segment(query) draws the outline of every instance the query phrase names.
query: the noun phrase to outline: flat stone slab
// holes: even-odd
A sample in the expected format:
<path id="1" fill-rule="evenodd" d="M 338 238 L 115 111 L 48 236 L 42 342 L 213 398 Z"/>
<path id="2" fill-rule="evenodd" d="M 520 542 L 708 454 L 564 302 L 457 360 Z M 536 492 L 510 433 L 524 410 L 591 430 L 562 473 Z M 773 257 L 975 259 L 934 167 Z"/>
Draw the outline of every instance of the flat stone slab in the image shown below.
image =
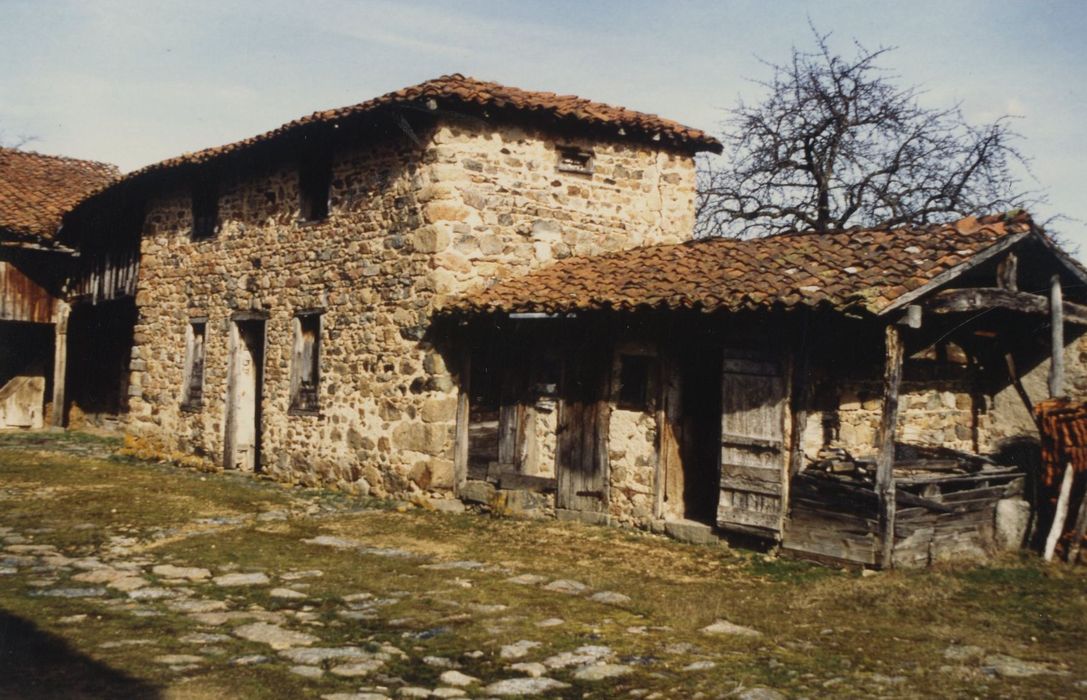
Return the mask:
<path id="1" fill-rule="evenodd" d="M 327 694 L 320 696 L 324 700 L 388 700 L 388 696 L 381 693 L 369 692 L 358 692 L 356 693 L 335 693 Z"/>
<path id="2" fill-rule="evenodd" d="M 320 570 L 304 570 L 300 571 L 296 571 L 286 572 L 279 575 L 280 580 L 291 581 L 324 576 L 324 572 Z"/>
<path id="3" fill-rule="evenodd" d="M 540 663 L 536 662 L 520 662 L 508 666 L 512 670 L 533 678 L 537 678 L 545 675 L 547 671 L 547 667 Z"/>
<path id="4" fill-rule="evenodd" d="M 459 561 L 448 561 L 422 565 L 420 568 L 432 570 L 478 570 L 486 567 L 485 563 L 471 560 L 461 560 Z"/>
<path id="5" fill-rule="evenodd" d="M 544 590 L 573 595 L 577 595 L 586 592 L 590 588 L 586 585 L 576 580 L 560 579 L 543 586 Z"/>
<path id="6" fill-rule="evenodd" d="M 430 697 L 435 698 L 457 698 L 464 697 L 468 694 L 463 689 L 451 687 L 439 687 L 431 691 Z"/>
<path id="7" fill-rule="evenodd" d="M 786 700 L 786 696 L 780 692 L 771 688 L 761 687 L 755 687 L 744 690 L 736 697 L 740 700 Z"/>
<path id="8" fill-rule="evenodd" d="M 504 579 L 509 583 L 520 585 L 537 585 L 547 582 L 548 578 L 541 575 L 527 573 Z"/>
<path id="9" fill-rule="evenodd" d="M 565 620 L 558 618 L 549 618 L 535 623 L 537 627 L 544 628 L 559 626 L 565 624 Z"/>
<path id="10" fill-rule="evenodd" d="M 170 579 L 181 579 L 193 581 L 205 580 L 211 577 L 211 571 L 205 568 L 197 567 L 180 567 L 169 564 L 153 566 L 152 573 L 157 576 Z"/>
<path id="11" fill-rule="evenodd" d="M 182 589 L 171 589 L 155 587 L 141 587 L 133 590 L 129 590 L 127 594 L 130 599 L 137 600 L 157 600 L 177 598 L 189 594 L 189 591 Z"/>
<path id="12" fill-rule="evenodd" d="M 474 684 L 479 682 L 478 678 L 468 675 L 456 670 L 449 670 L 442 673 L 439 677 L 440 682 L 446 685 L 457 687 L 462 687 Z"/>
<path id="13" fill-rule="evenodd" d="M 611 591 L 601 591 L 590 596 L 590 600 L 601 603 L 612 605 L 621 605 L 631 603 L 630 597 L 620 593 Z"/>
<path id="14" fill-rule="evenodd" d="M 297 665 L 290 667 L 288 670 L 292 673 L 307 678 L 313 679 L 322 677 L 324 674 L 324 670 L 315 666 Z"/>
<path id="15" fill-rule="evenodd" d="M 166 604 L 170 610 L 177 612 L 190 613 L 209 613 L 227 610 L 227 605 L 224 601 L 205 599 L 190 600 L 172 601 Z"/>
<path id="16" fill-rule="evenodd" d="M 170 665 L 195 664 L 203 663 L 204 658 L 196 655 L 180 654 L 169 654 L 155 657 L 154 661 L 158 663 Z"/>
<path id="17" fill-rule="evenodd" d="M 317 647 L 302 649 L 287 649 L 279 652 L 280 656 L 296 664 L 309 665 L 317 665 L 326 661 L 335 660 L 364 659 L 370 656 L 369 652 L 356 647 L 324 648 Z"/>
<path id="18" fill-rule="evenodd" d="M 212 644 L 230 641 L 229 635 L 213 633 L 192 633 L 180 637 L 179 641 L 189 644 Z"/>
<path id="19" fill-rule="evenodd" d="M 735 624 L 725 620 L 719 620 L 714 623 L 701 629 L 704 634 L 721 635 L 727 635 L 751 637 L 759 637 L 763 634 L 755 629 Z"/>
<path id="20" fill-rule="evenodd" d="M 993 654 L 985 657 L 982 667 L 982 671 L 1006 678 L 1023 678 L 1050 674 L 1063 675 L 1067 672 L 1054 670 L 1050 665 L 1044 663 L 1028 661 L 1001 654 Z"/>
<path id="21" fill-rule="evenodd" d="M 83 588 L 64 588 L 48 589 L 37 591 L 31 594 L 35 596 L 70 598 L 92 598 L 105 596 L 107 592 L 106 588 L 96 587 L 87 587 Z"/>
<path id="22" fill-rule="evenodd" d="M 682 668 L 682 670 L 691 672 L 709 670 L 716 667 L 716 663 L 712 661 L 695 661 Z"/>
<path id="23" fill-rule="evenodd" d="M 578 680 L 589 681 L 597 681 L 625 676 L 633 672 L 633 669 L 629 666 L 617 664 L 600 664 L 581 667 L 574 672 L 574 678 Z"/>
<path id="24" fill-rule="evenodd" d="M 541 646 L 541 642 L 526 640 L 521 640 L 511 644 L 505 645 L 500 648 L 499 655 L 501 659 L 520 659 L 527 655 L 531 650 Z"/>
<path id="25" fill-rule="evenodd" d="M 343 677 L 362 677 L 380 669 L 385 663 L 380 660 L 372 658 L 346 664 L 337 665 L 330 669 L 331 674 Z"/>
<path id="26" fill-rule="evenodd" d="M 546 677 L 538 677 L 534 678 L 518 678 L 502 680 L 488 685 L 484 690 L 489 694 L 499 696 L 533 696 L 556 690 L 567 688 L 568 684 Z"/>
<path id="27" fill-rule="evenodd" d="M 270 597 L 281 599 L 291 599 L 295 600 L 309 597 L 304 593 L 287 588 L 275 588 L 270 591 Z"/>
<path id="28" fill-rule="evenodd" d="M 586 645 L 577 648 L 573 651 L 560 653 L 545 659 L 542 663 L 550 669 L 557 669 L 598 663 L 603 659 L 614 654 L 611 648 L 605 646 L 591 645 Z"/>
<path id="29" fill-rule="evenodd" d="M 236 628 L 232 631 L 235 636 L 249 641 L 267 644 L 276 650 L 282 650 L 297 646 L 309 646 L 319 641 L 318 637 L 305 633 L 285 629 L 276 625 L 263 622 L 257 622 Z"/>
<path id="30" fill-rule="evenodd" d="M 270 583 L 270 580 L 266 574 L 259 572 L 254 573 L 231 573 L 219 576 L 214 578 L 212 582 L 221 587 L 252 586 L 253 585 L 266 585 Z"/>

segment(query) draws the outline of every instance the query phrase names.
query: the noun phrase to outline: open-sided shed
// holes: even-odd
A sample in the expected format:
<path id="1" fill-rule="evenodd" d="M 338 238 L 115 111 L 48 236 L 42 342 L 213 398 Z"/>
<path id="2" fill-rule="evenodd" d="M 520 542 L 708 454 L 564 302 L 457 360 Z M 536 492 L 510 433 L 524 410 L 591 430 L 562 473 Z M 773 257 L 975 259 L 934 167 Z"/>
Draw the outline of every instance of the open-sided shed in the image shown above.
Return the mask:
<path id="1" fill-rule="evenodd" d="M 465 297 L 440 312 L 464 353 L 456 454 L 458 489 L 469 497 L 494 487 L 511 499 L 553 500 L 559 517 L 624 522 L 689 535 L 717 530 L 775 540 L 796 555 L 882 567 L 914 565 L 995 547 L 997 503 L 1021 499 L 1025 478 L 1022 442 L 1037 441 L 1029 407 L 1045 394 L 1083 391 L 1078 353 L 1062 359 L 1087 323 L 1087 275 L 1023 213 L 1017 212 L 919 228 L 788 234 L 753 240 L 701 240 L 566 260 Z M 1036 379 L 1049 365 L 1052 379 L 1043 390 Z"/>

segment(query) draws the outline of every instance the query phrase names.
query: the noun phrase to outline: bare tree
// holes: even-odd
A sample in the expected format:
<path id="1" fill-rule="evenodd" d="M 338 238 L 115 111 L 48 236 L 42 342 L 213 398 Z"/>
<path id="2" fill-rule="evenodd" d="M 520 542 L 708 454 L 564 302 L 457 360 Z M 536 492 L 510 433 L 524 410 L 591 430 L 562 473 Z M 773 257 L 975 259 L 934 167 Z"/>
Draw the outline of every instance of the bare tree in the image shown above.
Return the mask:
<path id="1" fill-rule="evenodd" d="M 792 230 L 837 231 L 855 226 L 880 227 L 926 223 L 958 216 L 1018 208 L 1041 200 L 1034 194 L 1021 191 L 1012 166 L 1029 164 L 1014 144 L 1018 139 L 1006 116 L 983 126 L 968 125 L 957 105 L 940 111 L 921 107 L 917 87 L 900 88 L 876 63 L 891 49 L 868 50 L 856 43 L 856 56 L 848 60 L 831 51 L 827 36 L 813 29 L 817 50 L 807 53 L 794 47 L 789 64 L 767 64 L 774 72 L 771 80 L 757 82 L 768 90 L 765 100 L 754 107 L 741 102 L 724 125 L 728 157 L 722 165 L 703 160 L 699 174 L 697 235 L 752 236 Z"/>
<path id="2" fill-rule="evenodd" d="M 38 137 L 23 135 L 10 135 L 0 128 L 0 147 L 16 149 L 21 149 L 28 144 L 36 140 Z"/>

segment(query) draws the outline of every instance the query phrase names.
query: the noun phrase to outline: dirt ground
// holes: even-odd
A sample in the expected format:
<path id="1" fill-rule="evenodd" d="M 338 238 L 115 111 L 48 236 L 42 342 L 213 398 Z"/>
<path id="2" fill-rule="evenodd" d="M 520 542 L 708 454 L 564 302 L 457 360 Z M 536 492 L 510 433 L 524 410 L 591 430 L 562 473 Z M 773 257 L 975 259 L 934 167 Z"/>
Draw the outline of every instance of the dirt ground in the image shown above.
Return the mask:
<path id="1" fill-rule="evenodd" d="M 1041 564 L 1032 556 L 1012 557 L 984 566 L 961 564 L 925 571 L 862 575 L 719 546 L 686 545 L 645 533 L 597 527 L 436 512 L 403 504 L 362 500 L 327 491 L 292 488 L 236 474 L 210 474 L 118 457 L 114 441 L 82 434 L 0 434 L 0 698 L 410 698 L 473 697 L 652 698 L 915 697 L 1087 697 L 1087 567 Z"/>

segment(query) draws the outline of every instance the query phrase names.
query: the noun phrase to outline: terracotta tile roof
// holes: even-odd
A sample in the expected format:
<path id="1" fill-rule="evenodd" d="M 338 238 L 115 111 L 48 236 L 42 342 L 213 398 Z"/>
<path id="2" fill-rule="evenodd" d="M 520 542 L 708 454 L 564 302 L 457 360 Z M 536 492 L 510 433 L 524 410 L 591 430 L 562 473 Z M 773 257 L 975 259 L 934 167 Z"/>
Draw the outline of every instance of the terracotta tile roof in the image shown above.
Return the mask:
<path id="1" fill-rule="evenodd" d="M 1028 215 L 1021 213 L 1011 216 L 972 217 L 953 223 L 917 229 L 853 230 L 830 234 L 790 233 L 759 239 L 705 239 L 678 244 L 649 246 L 599 256 L 570 258 L 470 294 L 445 308 L 441 313 L 474 312 L 565 312 L 606 309 L 668 309 L 727 310 L 784 309 L 802 306 L 879 313 L 904 295 L 927 284 L 1010 235 L 1029 232 L 1034 228 Z"/>
<path id="2" fill-rule="evenodd" d="M 103 187 L 121 174 L 116 166 L 92 161 L 79 160 L 0 147 L 0 233 L 22 237 L 52 238 L 64 213 L 89 193 Z"/>
<path id="3" fill-rule="evenodd" d="M 287 123 L 271 131 L 232 143 L 182 155 L 153 164 L 127 174 L 125 181 L 153 172 L 165 170 L 188 164 L 199 164 L 295 133 L 309 125 L 335 122 L 385 107 L 399 106 L 437 112 L 469 111 L 473 113 L 502 110 L 525 118 L 550 121 L 556 125 L 578 123 L 609 129 L 616 134 L 640 141 L 660 142 L 687 150 L 721 152 L 722 146 L 717 139 L 704 132 L 658 116 L 596 102 L 570 95 L 524 90 L 457 74 L 443 76 L 354 105 L 316 112 Z"/>

